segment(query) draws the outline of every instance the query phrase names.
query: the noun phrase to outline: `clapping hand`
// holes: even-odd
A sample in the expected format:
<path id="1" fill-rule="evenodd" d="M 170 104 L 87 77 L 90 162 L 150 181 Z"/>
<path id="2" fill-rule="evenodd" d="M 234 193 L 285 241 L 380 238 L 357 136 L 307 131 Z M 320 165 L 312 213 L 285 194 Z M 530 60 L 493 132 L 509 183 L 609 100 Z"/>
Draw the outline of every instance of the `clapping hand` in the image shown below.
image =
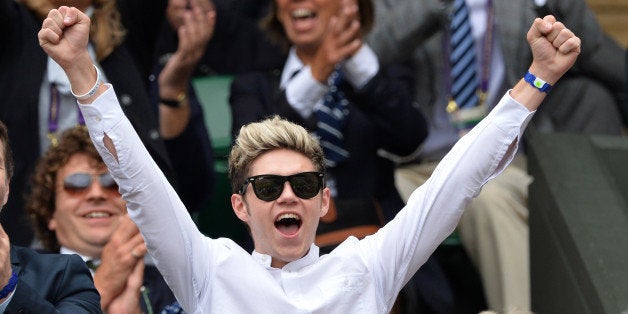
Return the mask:
<path id="1" fill-rule="evenodd" d="M 323 41 L 317 50 L 311 66 L 313 77 L 320 82 L 326 84 L 328 78 L 334 70 L 337 64 L 351 57 L 361 48 L 363 44 L 359 14 L 359 8 L 356 0 L 340 0 L 341 3 L 338 15 L 333 17 L 330 21 L 326 35 Z"/>
<path id="2" fill-rule="evenodd" d="M 125 303 L 130 308 L 136 306 L 139 299 L 140 290 L 143 280 L 144 263 L 143 258 L 146 253 L 146 247 L 143 239 L 137 227 L 127 214 L 120 217 L 120 222 L 118 227 L 112 234 L 110 239 L 103 249 L 101 256 L 101 263 L 94 275 L 94 282 L 98 291 L 101 295 L 101 304 L 103 309 L 107 310 L 110 306 L 115 305 L 122 307 Z"/>

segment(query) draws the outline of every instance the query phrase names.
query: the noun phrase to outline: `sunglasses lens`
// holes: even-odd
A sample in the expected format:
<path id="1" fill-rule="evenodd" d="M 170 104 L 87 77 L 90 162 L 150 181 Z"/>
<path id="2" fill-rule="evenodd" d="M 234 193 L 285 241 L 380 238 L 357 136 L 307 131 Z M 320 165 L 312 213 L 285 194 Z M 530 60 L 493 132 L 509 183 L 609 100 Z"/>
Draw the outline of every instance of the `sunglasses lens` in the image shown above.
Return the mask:
<path id="1" fill-rule="evenodd" d="M 256 178 L 253 182 L 253 188 L 256 195 L 259 199 L 266 201 L 271 201 L 278 198 L 283 190 L 283 181 L 282 177 L 274 176 L 264 176 Z"/>
<path id="2" fill-rule="evenodd" d="M 92 183 L 92 175 L 87 173 L 75 173 L 66 177 L 63 182 L 65 190 L 76 192 L 82 191 L 90 187 Z M 105 189 L 109 189 L 117 192 L 117 184 L 108 172 L 99 176 L 99 180 L 101 187 Z"/>
<path id="3" fill-rule="evenodd" d="M 317 195 L 320 189 L 319 181 L 320 181 L 318 173 L 302 173 L 290 177 L 290 184 L 292 189 L 297 196 L 303 199 L 308 199 L 313 197 Z"/>
<path id="4" fill-rule="evenodd" d="M 91 182 L 91 178 L 92 179 L 90 175 L 86 173 L 76 173 L 66 177 L 64 180 L 64 188 L 70 190 L 81 190 L 86 188 L 90 186 Z"/>
<path id="5" fill-rule="evenodd" d="M 111 173 L 107 172 L 99 176 L 100 183 L 103 188 L 116 189 L 118 188 L 118 185 L 110 174 Z"/>

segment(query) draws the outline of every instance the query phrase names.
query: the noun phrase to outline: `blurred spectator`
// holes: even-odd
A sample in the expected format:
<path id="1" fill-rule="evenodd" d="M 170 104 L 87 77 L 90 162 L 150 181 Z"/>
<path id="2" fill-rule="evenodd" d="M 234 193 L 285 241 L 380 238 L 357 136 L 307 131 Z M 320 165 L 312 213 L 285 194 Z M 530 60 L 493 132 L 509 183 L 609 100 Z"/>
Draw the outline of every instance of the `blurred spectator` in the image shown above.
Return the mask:
<path id="1" fill-rule="evenodd" d="M 538 16 L 553 14 L 582 39 L 582 52 L 573 68 L 554 86 L 528 128 L 528 133 L 560 131 L 613 134 L 620 135 L 622 126 L 618 103 L 625 96 L 622 87 L 626 78 L 623 72 L 623 50 L 603 32 L 583 0 L 536 0 L 534 4 L 525 1 L 483 0 L 466 1 L 478 66 L 476 74 L 480 84 L 479 89 L 489 111 L 497 103 L 508 87 L 520 80 L 525 74 L 532 56 L 526 40 L 527 22 Z M 425 0 L 376 0 L 376 27 L 367 40 L 384 62 L 408 62 L 415 68 L 416 87 L 415 100 L 429 119 L 430 135 L 416 156 L 404 159 L 396 174 L 396 183 L 404 199 L 430 176 L 437 163 L 459 138 L 459 133 L 452 123 L 453 117 L 446 110 L 451 94 L 451 79 L 445 74 L 450 70 L 448 40 L 452 34 L 448 32 L 453 1 Z M 527 186 L 531 179 L 525 172 L 525 157 L 521 153 L 519 159 L 497 178 L 485 186 L 477 198 L 472 201 L 464 214 L 458 227 L 463 244 L 481 274 L 489 308 L 498 311 L 529 310 L 529 274 L 527 232 Z"/>
<path id="2" fill-rule="evenodd" d="M 119 313 L 123 310 L 139 313 L 160 313 L 166 306 L 177 301 L 149 256 L 144 257 L 146 249 L 143 239 L 138 229 L 128 216 L 125 203 L 122 199 L 117 186 L 93 144 L 85 127 L 79 126 L 66 130 L 61 136 L 58 145 L 50 148 L 38 162 L 32 180 L 32 192 L 27 200 L 26 210 L 31 219 L 38 238 L 48 252 L 68 254 L 79 254 L 92 271 L 95 285 L 101 297 L 102 310 L 109 313 Z"/>

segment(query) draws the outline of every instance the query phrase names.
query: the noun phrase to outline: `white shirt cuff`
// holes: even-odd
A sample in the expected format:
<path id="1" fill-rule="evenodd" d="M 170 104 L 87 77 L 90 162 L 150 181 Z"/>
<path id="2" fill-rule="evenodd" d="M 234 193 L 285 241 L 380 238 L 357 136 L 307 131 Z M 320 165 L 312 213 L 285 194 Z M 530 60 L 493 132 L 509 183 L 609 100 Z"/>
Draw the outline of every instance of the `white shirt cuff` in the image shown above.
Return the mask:
<path id="1" fill-rule="evenodd" d="M 359 51 L 345 62 L 343 66 L 344 71 L 343 72 L 346 78 L 354 88 L 361 89 L 376 75 L 380 68 L 377 56 L 371 48 L 367 44 L 363 44 Z"/>

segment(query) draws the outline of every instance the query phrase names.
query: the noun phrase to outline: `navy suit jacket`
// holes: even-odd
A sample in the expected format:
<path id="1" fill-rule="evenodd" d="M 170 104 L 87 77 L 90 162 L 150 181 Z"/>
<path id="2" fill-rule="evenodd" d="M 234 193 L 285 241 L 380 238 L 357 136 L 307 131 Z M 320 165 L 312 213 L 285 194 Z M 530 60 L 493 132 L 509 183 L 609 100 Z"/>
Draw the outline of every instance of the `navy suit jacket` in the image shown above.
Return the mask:
<path id="1" fill-rule="evenodd" d="M 18 275 L 18 281 L 16 289 L 5 313 L 102 313 L 100 305 L 100 296 L 95 288 L 91 274 L 82 259 L 76 255 L 52 254 L 40 254 L 30 249 L 13 245 L 10 252 L 12 268 Z"/>

